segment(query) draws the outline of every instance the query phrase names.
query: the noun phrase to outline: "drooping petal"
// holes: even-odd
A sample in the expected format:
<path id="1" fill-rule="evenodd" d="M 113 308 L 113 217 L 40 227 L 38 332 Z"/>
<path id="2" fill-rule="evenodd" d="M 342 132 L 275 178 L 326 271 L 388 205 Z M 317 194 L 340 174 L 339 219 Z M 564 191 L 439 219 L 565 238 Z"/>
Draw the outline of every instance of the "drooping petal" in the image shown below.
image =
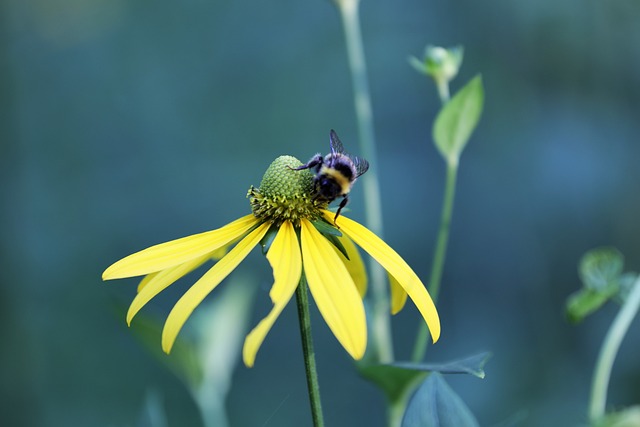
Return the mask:
<path id="1" fill-rule="evenodd" d="M 299 283 L 302 269 L 302 260 L 298 240 L 293 226 L 289 221 L 285 221 L 280 228 L 267 254 L 267 258 L 272 266 L 274 278 L 274 283 L 270 292 L 270 296 L 274 305 L 270 312 L 246 337 L 243 349 L 243 359 L 246 366 L 251 368 L 254 364 L 256 355 L 264 339 L 278 317 L 291 298 Z"/>
<path id="2" fill-rule="evenodd" d="M 204 257 L 206 261 L 206 259 L 210 258 L 216 261 L 222 258 L 227 252 L 229 247 L 232 243 L 222 247 L 214 251 L 210 254 Z M 155 272 L 147 275 L 142 279 L 138 285 L 137 290 L 138 293 L 160 272 Z M 196 266 L 194 269 L 198 267 Z"/>
<path id="3" fill-rule="evenodd" d="M 250 214 L 215 230 L 185 237 L 153 246 L 128 256 L 118 261 L 106 269 L 102 276 L 103 280 L 107 280 L 144 275 L 162 270 L 188 261 L 198 257 L 212 252 L 226 245 L 241 236 L 258 223 L 258 218 Z"/>
<path id="4" fill-rule="evenodd" d="M 179 332 L 186 321 L 193 311 L 216 286 L 234 270 L 237 266 L 261 240 L 269 228 L 270 223 L 263 223 L 245 237 L 226 255 L 219 261 L 206 273 L 181 297 L 173 308 L 168 317 L 165 324 L 162 335 L 162 347 L 165 352 L 169 353 Z"/>
<path id="5" fill-rule="evenodd" d="M 324 319 L 340 343 L 354 359 L 361 359 L 366 349 L 367 335 L 365 312 L 362 300 L 346 267 L 326 238 L 322 236 L 308 220 L 301 220 L 301 242 L 304 270 L 311 293 Z"/>
<path id="6" fill-rule="evenodd" d="M 139 283 L 137 288 L 137 292 L 140 292 L 156 275 L 160 272 L 153 272 L 155 273 L 150 273 L 143 277 L 143 278 Z"/>
<path id="7" fill-rule="evenodd" d="M 337 253 L 347 268 L 362 299 L 366 295 L 367 287 L 367 275 L 365 266 L 358 250 L 353 241 L 344 235 L 337 237 L 343 246 L 349 257 L 348 260 L 341 251 L 334 247 Z"/>
<path id="8" fill-rule="evenodd" d="M 130 325 L 133 318 L 142 307 L 149 301 L 163 290 L 185 275 L 196 269 L 210 259 L 209 253 L 207 254 L 179 265 L 165 269 L 159 272 L 148 275 L 144 278 L 150 278 L 140 290 L 130 305 L 127 315 L 127 324 Z"/>
<path id="9" fill-rule="evenodd" d="M 280 227 L 278 232 L 266 256 L 273 270 L 274 282 L 269 294 L 273 303 L 283 298 L 282 293 L 286 294 L 290 292 L 292 285 L 294 290 L 300 279 L 302 268 L 302 263 L 299 243 L 293 226 L 290 221 L 285 221 Z"/>
<path id="10" fill-rule="evenodd" d="M 394 315 L 401 311 L 405 304 L 407 299 L 408 295 L 404 289 L 392 275 L 388 274 L 389 281 L 390 285 L 391 303 L 391 313 Z"/>
<path id="11" fill-rule="evenodd" d="M 436 308 L 424 285 L 415 273 L 399 255 L 381 239 L 365 227 L 358 223 L 341 215 L 336 222 L 342 232 L 346 234 L 358 245 L 368 253 L 391 274 L 404 289 L 421 313 L 430 331 L 434 343 L 438 340 L 440 333 L 440 322 Z M 332 221 L 335 214 L 328 211 L 322 211 L 327 220 Z"/>

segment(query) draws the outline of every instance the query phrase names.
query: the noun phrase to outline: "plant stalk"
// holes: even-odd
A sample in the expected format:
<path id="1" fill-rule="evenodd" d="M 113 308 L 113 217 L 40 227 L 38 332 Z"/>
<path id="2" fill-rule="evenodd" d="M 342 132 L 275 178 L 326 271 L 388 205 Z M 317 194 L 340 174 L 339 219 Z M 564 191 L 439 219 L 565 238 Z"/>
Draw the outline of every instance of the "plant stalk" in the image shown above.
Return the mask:
<path id="1" fill-rule="evenodd" d="M 640 276 L 635 282 L 629 295 L 613 321 L 604 339 L 598 358 L 592 383 L 591 395 L 589 409 L 589 420 L 593 424 L 605 416 L 607 392 L 611 373 L 614 362 L 622 341 L 628 330 L 640 307 Z"/>
<path id="2" fill-rule="evenodd" d="M 365 59 L 358 12 L 359 0 L 334 0 L 339 10 L 343 26 L 352 81 L 354 101 L 360 144 L 360 150 L 364 158 L 368 160 L 371 165 L 369 172 L 360 178 L 364 192 L 365 214 L 365 221 L 367 228 L 383 239 L 383 226 L 381 201 L 378 176 L 376 172 L 377 160 L 377 153 L 374 135 L 373 117 Z M 375 347 L 375 354 L 379 363 L 389 363 L 393 361 L 393 345 L 391 335 L 389 307 L 389 299 L 386 275 L 382 267 L 370 258 L 369 265 L 372 301 L 372 314 L 371 319 L 372 343 Z"/>
<path id="3" fill-rule="evenodd" d="M 432 262 L 431 276 L 427 288 L 432 299 L 436 303 L 439 295 L 441 280 L 445 262 L 455 195 L 455 190 L 457 178 L 458 164 L 457 158 L 447 161 L 446 179 L 440 225 Z M 425 355 L 428 344 L 429 332 L 426 324 L 421 321 L 412 355 L 412 361 L 418 363 L 422 361 Z"/>
<path id="4" fill-rule="evenodd" d="M 309 396 L 313 423 L 313 427 L 323 427 L 324 424 L 318 378 L 315 357 L 311 332 L 311 326 L 308 295 L 306 279 L 303 274 L 296 292 L 296 297 L 298 312 L 303 351 Z"/>

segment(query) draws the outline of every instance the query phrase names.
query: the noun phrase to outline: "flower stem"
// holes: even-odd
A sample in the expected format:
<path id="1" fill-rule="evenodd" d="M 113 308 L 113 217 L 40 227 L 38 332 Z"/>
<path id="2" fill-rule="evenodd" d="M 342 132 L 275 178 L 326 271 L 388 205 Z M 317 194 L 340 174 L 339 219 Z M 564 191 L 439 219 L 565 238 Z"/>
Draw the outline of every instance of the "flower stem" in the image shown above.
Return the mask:
<path id="1" fill-rule="evenodd" d="M 457 159 L 447 160 L 447 168 L 444 197 L 441 215 L 440 225 L 432 262 L 431 277 L 427 288 L 432 299 L 436 303 L 438 298 L 443 270 L 445 262 L 447 248 L 454 201 L 458 167 L 458 163 Z M 421 322 L 419 328 L 412 356 L 412 360 L 417 363 L 422 361 L 425 355 L 428 344 L 428 329 L 425 323 Z"/>
<path id="2" fill-rule="evenodd" d="M 365 214 L 365 222 L 367 227 L 383 239 L 383 226 L 381 201 L 378 176 L 376 172 L 377 154 L 374 133 L 373 118 L 365 60 L 358 12 L 359 0 L 334 0 L 339 10 L 343 26 L 352 81 L 355 109 L 357 121 L 361 152 L 371 165 L 369 172 L 360 178 L 364 192 Z M 380 363 L 388 363 L 393 361 L 393 347 L 391 335 L 389 309 L 389 299 L 385 272 L 379 264 L 370 259 L 369 268 L 371 276 L 372 312 L 372 342 L 375 347 L 375 353 Z"/>
<path id="3" fill-rule="evenodd" d="M 311 332 L 311 324 L 310 320 L 308 295 L 306 278 L 303 274 L 296 292 L 296 297 L 304 358 L 306 375 L 313 422 L 313 427 L 320 427 L 324 426 L 316 364 Z"/>
<path id="4" fill-rule="evenodd" d="M 444 104 L 450 99 L 450 96 L 448 80 L 444 79 L 437 79 L 436 81 L 436 85 L 438 92 L 439 97 L 443 105 Z"/>
<path id="5" fill-rule="evenodd" d="M 606 399 L 608 386 L 613 365 L 621 343 L 640 307 L 640 276 L 635 282 L 629 295 L 611 325 L 603 342 L 594 373 L 591 392 L 591 396 L 589 408 L 589 420 L 593 424 L 605 415 Z"/>

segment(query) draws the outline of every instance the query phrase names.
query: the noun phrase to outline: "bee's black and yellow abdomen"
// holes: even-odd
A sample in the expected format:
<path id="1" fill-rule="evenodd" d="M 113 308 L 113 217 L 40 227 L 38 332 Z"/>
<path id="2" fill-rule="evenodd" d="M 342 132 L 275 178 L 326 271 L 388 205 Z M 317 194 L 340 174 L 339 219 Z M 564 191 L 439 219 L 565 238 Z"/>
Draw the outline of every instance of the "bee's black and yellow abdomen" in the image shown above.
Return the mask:
<path id="1" fill-rule="evenodd" d="M 351 188 L 353 181 L 352 177 L 354 176 L 353 171 L 348 165 L 337 164 L 331 167 L 323 165 L 317 178 L 319 181 L 321 194 L 323 190 L 323 185 L 322 180 L 329 180 L 333 181 L 339 190 L 338 194 L 332 195 L 334 198 L 348 194 Z M 329 186 L 329 183 L 325 183 L 324 186 Z M 329 196 L 329 193 L 324 195 Z"/>

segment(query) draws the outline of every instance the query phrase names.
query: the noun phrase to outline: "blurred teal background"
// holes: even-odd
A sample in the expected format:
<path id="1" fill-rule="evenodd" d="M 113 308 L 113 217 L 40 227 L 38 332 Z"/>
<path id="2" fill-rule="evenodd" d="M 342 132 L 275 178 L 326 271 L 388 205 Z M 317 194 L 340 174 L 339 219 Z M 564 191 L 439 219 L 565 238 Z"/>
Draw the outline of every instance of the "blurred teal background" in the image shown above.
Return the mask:
<path id="1" fill-rule="evenodd" d="M 276 155 L 291 154 L 303 160 L 328 147 L 328 129 L 335 128 L 349 151 L 359 153 L 345 48 L 338 13 L 328 0 L 213 1 L 5 0 L 0 4 L 0 166 L 2 203 L 0 277 L 0 423 L 4 426 L 137 426 L 148 392 L 159 394 L 171 426 L 201 426 L 196 406 L 183 385 L 138 342 L 121 314 L 135 294 L 136 280 L 101 283 L 100 273 L 115 260 L 152 244 L 218 227 L 250 211 L 245 195 Z M 361 14 L 379 148 L 378 171 L 384 196 L 385 238 L 426 281 L 441 207 L 444 166 L 430 140 L 431 123 L 439 107 L 435 87 L 407 64 L 408 55 L 420 56 L 426 44 L 465 45 L 465 61 L 453 91 L 479 71 L 483 74 L 487 99 L 481 123 L 462 158 L 449 252 L 440 303 L 442 338 L 427 354 L 430 361 L 443 361 L 487 350 L 493 352 L 484 381 L 470 377 L 447 378 L 484 425 L 491 426 L 523 410 L 527 417 L 522 425 L 575 425 L 584 422 L 592 369 L 603 336 L 616 308 L 611 305 L 576 328 L 565 321 L 562 308 L 566 297 L 580 286 L 575 266 L 583 252 L 600 245 L 614 245 L 626 255 L 628 270 L 640 270 L 640 3 L 630 0 L 500 1 L 362 1 Z M 253 370 L 238 364 L 227 405 L 232 426 L 290 426 L 311 425 L 294 304 L 289 305 L 267 338 Z M 327 426 L 384 426 L 383 395 L 357 375 L 351 362 L 315 310 L 314 333 Z M 609 401 L 616 406 L 640 402 L 639 327 L 637 320 L 623 345 L 613 375 Z M 249 282 L 256 290 L 251 327 L 268 311 L 271 271 L 257 250 L 232 276 Z M 397 358 L 408 359 L 419 317 L 410 303 L 393 321 Z M 162 319 L 194 278 L 187 278 L 149 304 L 143 312 Z M 362 195 L 356 185 L 349 215 L 363 220 Z"/>

